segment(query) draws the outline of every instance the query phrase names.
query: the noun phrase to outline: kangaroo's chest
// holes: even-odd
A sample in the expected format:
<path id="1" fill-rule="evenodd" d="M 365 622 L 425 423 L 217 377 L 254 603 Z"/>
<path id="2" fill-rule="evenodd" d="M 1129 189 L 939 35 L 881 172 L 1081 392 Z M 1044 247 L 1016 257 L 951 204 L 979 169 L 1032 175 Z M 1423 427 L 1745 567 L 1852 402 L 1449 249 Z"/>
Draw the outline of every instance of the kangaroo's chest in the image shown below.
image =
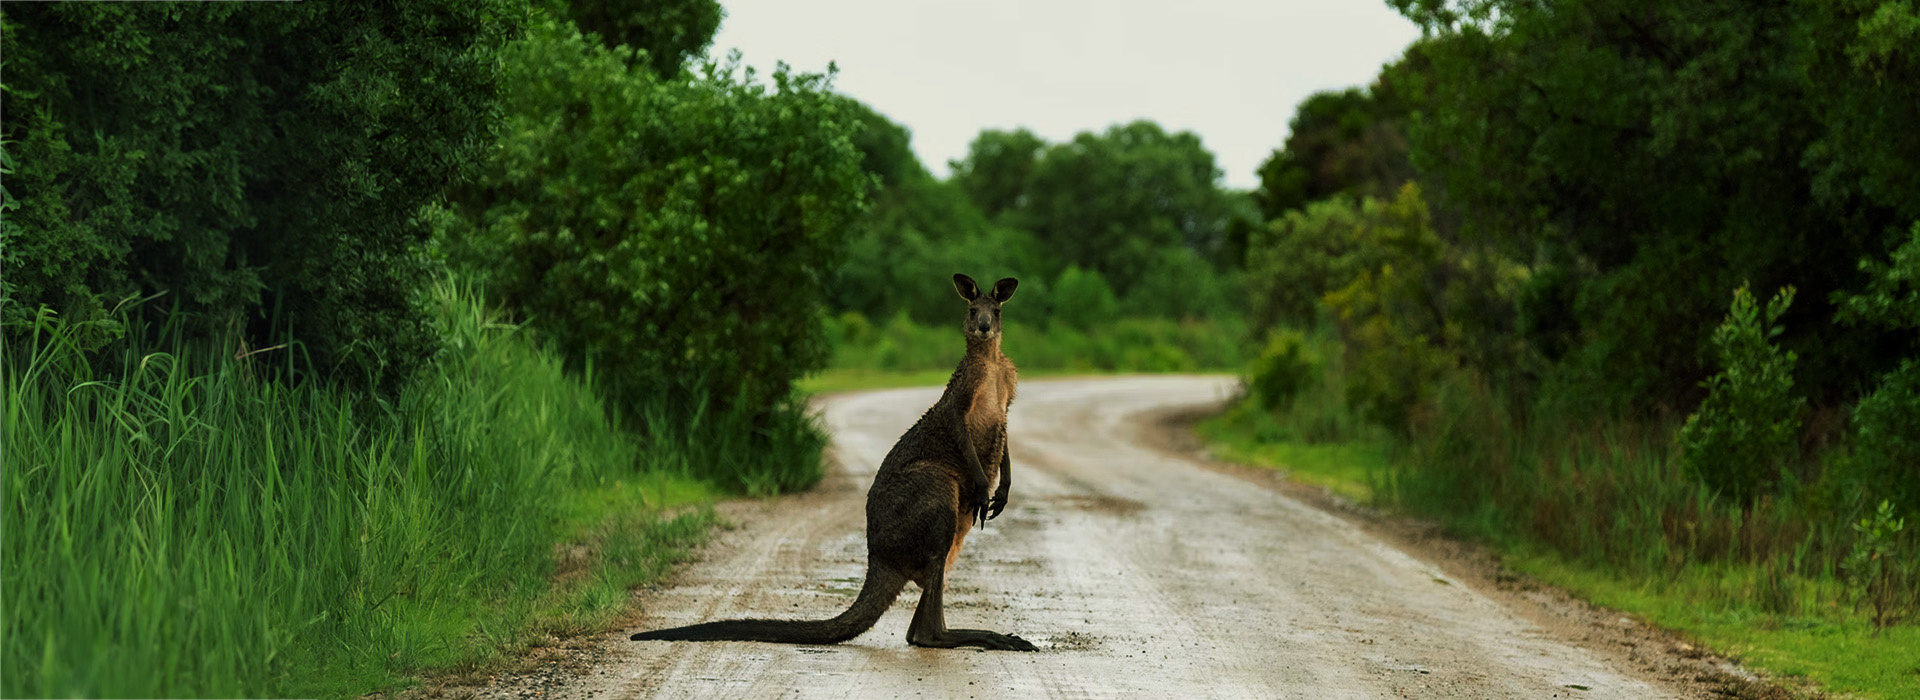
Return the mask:
<path id="1" fill-rule="evenodd" d="M 1008 408 L 1014 398 L 1016 381 L 1011 371 L 1000 367 L 993 367 L 975 389 L 966 417 L 968 431 L 974 442 L 976 450 L 983 460 L 992 459 L 996 469 L 1000 451 L 1006 449 L 1003 440 Z"/>

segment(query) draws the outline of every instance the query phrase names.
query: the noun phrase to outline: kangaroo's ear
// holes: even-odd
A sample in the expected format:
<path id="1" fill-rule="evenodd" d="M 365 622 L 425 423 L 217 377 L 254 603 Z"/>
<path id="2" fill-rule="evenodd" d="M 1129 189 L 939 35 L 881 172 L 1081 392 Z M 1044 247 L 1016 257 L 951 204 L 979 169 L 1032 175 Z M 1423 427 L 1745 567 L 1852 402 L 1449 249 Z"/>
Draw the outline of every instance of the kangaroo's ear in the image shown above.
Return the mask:
<path id="1" fill-rule="evenodd" d="M 992 294 L 999 303 L 1005 303 L 1013 296 L 1018 283 L 1017 279 L 1008 277 L 1000 280 L 995 284 Z"/>
<path id="2" fill-rule="evenodd" d="M 960 296 L 969 302 L 976 300 L 981 294 L 980 290 L 977 284 L 973 279 L 966 275 L 957 273 L 953 275 L 954 285 Z"/>

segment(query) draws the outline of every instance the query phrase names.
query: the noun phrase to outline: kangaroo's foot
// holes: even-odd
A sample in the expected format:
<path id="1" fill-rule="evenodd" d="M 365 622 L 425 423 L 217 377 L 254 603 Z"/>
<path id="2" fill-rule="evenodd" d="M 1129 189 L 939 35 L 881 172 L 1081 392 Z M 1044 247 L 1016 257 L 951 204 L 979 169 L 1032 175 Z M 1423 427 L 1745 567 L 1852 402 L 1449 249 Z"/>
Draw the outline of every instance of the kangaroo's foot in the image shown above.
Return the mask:
<path id="1" fill-rule="evenodd" d="M 1035 645 L 1017 636 L 997 633 L 986 630 L 964 629 L 952 629 L 939 632 L 931 632 L 909 635 L 908 641 L 910 645 L 933 648 L 955 648 L 971 646 L 984 649 L 1018 651 L 1039 651 Z"/>
<path id="2" fill-rule="evenodd" d="M 975 629 L 947 629 L 944 621 L 943 604 L 945 569 L 941 560 L 934 560 L 926 577 L 922 595 L 907 634 L 909 645 L 934 648 L 953 648 L 971 646 L 986 649 L 1018 651 L 1039 651 L 1036 646 L 1016 636 Z"/>

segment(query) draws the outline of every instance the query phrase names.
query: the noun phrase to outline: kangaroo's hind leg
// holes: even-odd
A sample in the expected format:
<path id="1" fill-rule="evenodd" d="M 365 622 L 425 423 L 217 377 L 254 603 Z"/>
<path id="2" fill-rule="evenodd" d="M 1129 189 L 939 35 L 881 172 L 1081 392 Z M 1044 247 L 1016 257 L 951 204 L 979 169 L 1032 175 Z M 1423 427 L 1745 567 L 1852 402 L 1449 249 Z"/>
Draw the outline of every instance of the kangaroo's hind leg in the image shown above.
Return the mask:
<path id="1" fill-rule="evenodd" d="M 954 509 L 943 514 L 942 519 L 947 530 L 956 533 L 950 546 L 929 552 L 932 556 L 925 557 L 913 578 L 922 585 L 923 591 L 908 631 L 908 643 L 917 646 L 943 648 L 973 646 L 985 649 L 1037 651 L 1037 647 L 1020 637 L 978 629 L 947 629 L 944 619 L 943 596 L 947 570 L 958 551 L 963 533 L 958 530 L 958 501 L 956 492 Z"/>

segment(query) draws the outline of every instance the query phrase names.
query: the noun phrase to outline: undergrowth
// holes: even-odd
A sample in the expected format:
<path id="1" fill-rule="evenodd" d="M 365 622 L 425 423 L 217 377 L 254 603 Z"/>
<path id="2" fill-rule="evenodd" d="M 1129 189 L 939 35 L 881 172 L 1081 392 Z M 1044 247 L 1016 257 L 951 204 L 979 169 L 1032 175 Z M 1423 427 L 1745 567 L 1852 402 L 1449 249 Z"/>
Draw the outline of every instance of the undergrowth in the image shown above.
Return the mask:
<path id="1" fill-rule="evenodd" d="M 1561 410 L 1547 400 L 1516 408 L 1479 380 L 1453 373 L 1433 388 L 1432 400 L 1415 412 L 1405 433 L 1369 428 L 1348 405 L 1337 338 L 1321 333 L 1271 346 L 1257 366 L 1273 372 L 1279 358 L 1294 358 L 1285 371 L 1318 365 L 1310 381 L 1249 382 L 1249 395 L 1198 428 L 1214 451 L 1230 459 L 1287 468 L 1301 479 L 1381 507 L 1438 520 L 1456 534 L 1492 544 L 1514 566 L 1593 600 L 1645 616 L 1776 674 L 1807 676 L 1832 690 L 1882 698 L 1908 697 L 1920 683 L 1920 636 L 1912 622 L 1920 600 L 1920 541 L 1869 483 L 1849 475 L 1844 445 L 1816 455 L 1815 462 L 1783 470 L 1784 487 L 1756 497 L 1713 489 L 1682 461 L 1678 419 L 1607 419 Z M 1295 387 L 1281 395 L 1261 396 L 1261 386 Z"/>
<path id="2" fill-rule="evenodd" d="M 625 588 L 659 576 L 713 522 L 710 508 L 674 508 L 711 499 L 708 477 L 733 489 L 771 493 L 817 480 L 819 432 L 803 421 L 774 427 L 678 406 L 652 407 L 637 418 L 642 435 L 622 430 L 585 379 L 571 377 L 519 327 L 502 323 L 467 289 L 442 281 L 432 297 L 447 349 L 393 397 L 352 396 L 317 382 L 281 382 L 272 363 L 293 363 L 289 349 L 246 352 L 173 338 L 148 348 L 129 341 L 114 362 L 90 363 L 71 343 L 84 329 L 43 311 L 22 343 L 6 348 L 0 433 L 4 440 L 4 633 L 0 695 L 12 697 L 351 696 L 405 684 L 423 669 L 475 666 L 551 635 L 602 627 L 625 603 Z M 723 444 L 772 445 L 785 452 L 754 461 Z M 730 458 L 746 465 L 715 473 L 707 466 Z M 775 469 L 768 464 L 812 464 L 813 472 Z M 762 431 L 759 440 L 735 439 L 728 431 Z"/>
<path id="3" fill-rule="evenodd" d="M 1153 318 L 1119 318 L 1086 331 L 1061 322 L 1039 327 L 1018 321 L 1018 300 L 1009 304 L 1002 343 L 1003 350 L 1021 369 L 1078 372 L 1172 372 L 1235 369 L 1244 364 L 1245 324 L 1237 319 L 1178 321 Z M 960 327 L 961 316 L 957 308 L 952 326 L 919 325 L 902 313 L 878 325 L 853 312 L 825 319 L 833 355 L 831 366 L 837 370 L 901 372 L 952 370 L 966 351 Z"/>

